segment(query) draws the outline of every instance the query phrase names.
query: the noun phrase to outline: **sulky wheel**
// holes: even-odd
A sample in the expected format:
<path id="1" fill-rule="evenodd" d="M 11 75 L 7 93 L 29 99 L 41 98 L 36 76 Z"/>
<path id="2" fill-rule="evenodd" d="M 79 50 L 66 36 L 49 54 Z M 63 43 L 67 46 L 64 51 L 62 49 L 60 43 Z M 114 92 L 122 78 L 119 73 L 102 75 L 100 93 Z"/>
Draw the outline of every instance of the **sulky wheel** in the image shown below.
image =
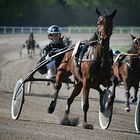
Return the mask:
<path id="1" fill-rule="evenodd" d="M 105 108 L 106 103 L 111 96 L 111 91 L 107 89 L 105 89 L 104 92 L 104 94 L 102 102 L 104 109 L 101 113 L 100 108 L 99 111 L 99 119 L 100 127 L 103 129 L 107 129 L 109 126 L 111 121 L 113 109 L 113 103 L 112 105 L 108 105 L 108 106 L 109 107 Z"/>
<path id="2" fill-rule="evenodd" d="M 12 103 L 11 110 L 12 119 L 18 119 L 19 116 L 21 112 L 24 100 L 24 83 L 23 85 L 22 79 L 21 79 L 17 81 L 14 91 L 12 99 Z"/>
<path id="3" fill-rule="evenodd" d="M 135 128 L 138 134 L 139 132 L 140 134 L 140 94 L 138 100 L 136 107 L 135 114 Z"/>

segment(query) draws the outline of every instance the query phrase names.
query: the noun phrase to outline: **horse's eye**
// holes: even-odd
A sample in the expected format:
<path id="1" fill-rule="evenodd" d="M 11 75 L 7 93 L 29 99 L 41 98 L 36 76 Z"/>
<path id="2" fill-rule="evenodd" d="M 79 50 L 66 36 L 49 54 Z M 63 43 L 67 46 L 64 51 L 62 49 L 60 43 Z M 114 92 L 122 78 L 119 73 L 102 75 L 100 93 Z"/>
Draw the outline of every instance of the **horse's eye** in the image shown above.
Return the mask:
<path id="1" fill-rule="evenodd" d="M 136 37 L 134 40 L 135 44 L 137 41 Z"/>

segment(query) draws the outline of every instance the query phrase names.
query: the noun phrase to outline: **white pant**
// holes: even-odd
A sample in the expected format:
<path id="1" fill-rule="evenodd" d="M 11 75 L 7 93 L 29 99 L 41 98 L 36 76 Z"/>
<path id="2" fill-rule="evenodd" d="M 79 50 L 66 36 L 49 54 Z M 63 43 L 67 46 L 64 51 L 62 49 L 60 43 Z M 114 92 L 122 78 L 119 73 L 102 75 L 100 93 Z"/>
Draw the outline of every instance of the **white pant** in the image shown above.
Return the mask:
<path id="1" fill-rule="evenodd" d="M 47 70 L 46 78 L 49 79 L 55 77 L 56 72 L 56 68 L 55 61 L 56 60 L 49 62 L 51 63 L 46 64 Z"/>

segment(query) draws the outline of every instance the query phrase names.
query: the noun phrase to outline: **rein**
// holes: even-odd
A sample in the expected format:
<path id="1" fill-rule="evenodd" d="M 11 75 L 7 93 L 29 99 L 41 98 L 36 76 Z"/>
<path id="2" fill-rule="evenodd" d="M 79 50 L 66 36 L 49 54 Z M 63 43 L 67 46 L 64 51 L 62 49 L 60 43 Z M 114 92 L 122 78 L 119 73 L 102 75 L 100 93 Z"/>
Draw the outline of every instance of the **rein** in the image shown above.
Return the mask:
<path id="1" fill-rule="evenodd" d="M 119 54 L 116 58 L 114 62 L 114 63 L 118 62 L 120 57 L 125 56 L 125 57 L 128 56 L 137 56 L 135 57 L 139 56 L 140 57 L 138 54 L 133 54 L 121 53 L 123 54 Z"/>
<path id="2" fill-rule="evenodd" d="M 123 59 L 127 56 L 135 56 L 133 57 L 134 59 L 139 58 L 140 61 L 140 56 L 137 54 L 130 54 L 122 53 L 124 54 L 119 54 L 116 59 L 115 58 L 114 64 L 118 62 L 120 59 L 120 57 L 125 57 Z M 140 68 L 136 70 L 134 70 L 128 61 L 129 60 L 126 60 L 126 64 L 128 69 L 134 72 L 136 72 L 140 71 Z"/>

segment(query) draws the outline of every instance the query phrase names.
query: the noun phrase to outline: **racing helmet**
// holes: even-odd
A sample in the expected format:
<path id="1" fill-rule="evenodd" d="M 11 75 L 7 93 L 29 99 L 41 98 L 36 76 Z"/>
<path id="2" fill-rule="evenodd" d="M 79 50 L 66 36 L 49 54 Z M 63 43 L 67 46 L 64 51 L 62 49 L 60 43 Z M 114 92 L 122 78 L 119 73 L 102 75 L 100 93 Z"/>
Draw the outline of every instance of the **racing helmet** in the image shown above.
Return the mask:
<path id="1" fill-rule="evenodd" d="M 121 52 L 119 50 L 115 50 L 114 52 L 113 50 L 113 55 L 116 56 L 120 54 Z"/>
<path id="2" fill-rule="evenodd" d="M 61 36 L 61 32 L 62 32 L 60 27 L 56 25 L 53 25 L 49 27 L 47 31 L 48 35 L 55 34 L 60 34 Z"/>

